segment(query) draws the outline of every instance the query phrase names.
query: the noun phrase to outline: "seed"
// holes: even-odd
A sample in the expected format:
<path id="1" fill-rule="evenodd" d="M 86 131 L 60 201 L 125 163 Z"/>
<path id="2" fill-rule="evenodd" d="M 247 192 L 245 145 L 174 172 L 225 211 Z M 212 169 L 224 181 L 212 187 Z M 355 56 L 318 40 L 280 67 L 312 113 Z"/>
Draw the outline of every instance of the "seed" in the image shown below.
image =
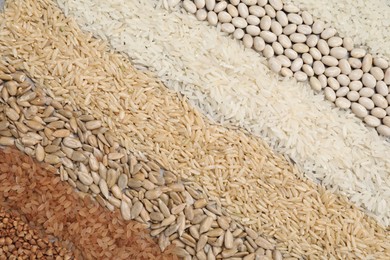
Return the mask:
<path id="1" fill-rule="evenodd" d="M 199 233 L 202 234 L 209 231 L 211 227 L 212 221 L 213 223 L 213 218 L 209 217 L 206 217 L 200 224 Z"/>
<path id="2" fill-rule="evenodd" d="M 137 218 L 143 209 L 143 205 L 140 201 L 136 201 L 132 207 L 131 210 L 131 219 L 133 219 Z"/>
<path id="3" fill-rule="evenodd" d="M 8 137 L 2 136 L 0 138 L 0 145 L 9 146 L 10 146 L 14 145 L 15 141 L 16 140 L 12 137 Z"/>
<path id="4" fill-rule="evenodd" d="M 45 162 L 51 164 L 57 164 L 61 162 L 61 160 L 58 156 L 51 154 L 46 154 L 45 158 L 44 159 Z"/>
<path id="5" fill-rule="evenodd" d="M 81 142 L 78 140 L 74 138 L 70 137 L 65 137 L 62 142 L 64 145 L 70 148 L 74 149 L 81 148 L 82 146 Z"/>
<path id="6" fill-rule="evenodd" d="M 81 171 L 77 171 L 77 175 L 79 179 L 84 185 L 88 186 L 92 184 L 93 183 L 93 179 L 91 175 L 90 175 L 86 172 Z"/>

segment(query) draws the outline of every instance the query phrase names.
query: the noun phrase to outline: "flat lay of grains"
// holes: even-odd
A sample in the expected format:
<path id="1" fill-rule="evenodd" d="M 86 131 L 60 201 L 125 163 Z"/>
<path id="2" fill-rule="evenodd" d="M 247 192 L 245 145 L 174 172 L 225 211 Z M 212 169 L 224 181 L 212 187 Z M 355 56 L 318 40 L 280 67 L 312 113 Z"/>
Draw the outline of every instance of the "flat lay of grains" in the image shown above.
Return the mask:
<path id="1" fill-rule="evenodd" d="M 387 226 L 390 222 L 390 208 L 387 203 L 390 199 L 390 143 L 383 136 L 379 136 L 373 128 L 365 126 L 360 119 L 347 110 L 342 110 L 331 106 L 322 93 L 316 95 L 307 84 L 290 79 L 281 80 L 262 63 L 263 58 L 252 49 L 244 48 L 241 43 L 228 37 L 216 27 L 209 26 L 207 22 L 201 22 L 181 8 L 171 12 L 157 6 L 164 2 L 150 1 L 106 1 L 94 0 L 68 1 L 59 0 L 60 6 L 71 19 L 75 18 L 82 28 L 98 37 L 108 41 L 116 50 L 125 52 L 138 67 L 144 66 L 154 71 L 157 77 L 170 89 L 181 93 L 204 114 L 225 126 L 242 127 L 261 138 L 276 151 L 293 160 L 306 177 L 325 186 L 328 190 L 345 195 L 356 205 L 363 208 L 376 217 L 382 225 Z M 96 7 L 85 16 L 85 9 L 92 5 Z"/>
<path id="2" fill-rule="evenodd" d="M 0 248 L 17 256 L 21 241 L 12 230 L 19 226 L 41 232 L 34 239 L 43 243 L 32 257 L 50 259 L 278 259 L 390 259 L 389 160 L 389 142 L 373 128 L 366 125 L 350 111 L 332 107 L 323 92 L 315 93 L 306 82 L 280 77 L 274 72 L 281 72 L 275 58 L 249 48 L 247 34 L 254 30 L 255 18 L 234 21 L 224 22 L 228 6 L 236 7 L 240 19 L 246 7 L 262 7 L 266 13 L 257 25 L 261 27 L 273 22 L 272 11 L 283 11 L 288 17 L 288 23 L 296 23 L 300 14 L 303 21 L 311 16 L 277 0 L 249 0 L 213 1 L 209 0 L 119 1 L 104 2 L 99 0 L 17 0 L 8 2 L 0 16 L 0 218 L 17 218 L 18 222 L 0 227 L 0 233 L 9 237 Z M 226 29 L 235 26 L 233 34 L 239 41 L 227 36 Z M 313 155 L 310 149 L 318 149 L 320 144 L 325 145 Z M 256 113 L 241 112 L 251 107 Z M 273 37 L 263 33 L 252 37 Z M 247 33 L 240 39 L 238 29 Z M 26 243 L 25 255 L 32 250 Z M 378 64 L 373 55 L 372 68 Z M 281 122 L 276 113 L 287 119 Z M 291 88 L 283 94 L 281 88 Z M 298 136 L 298 130 L 308 132 Z M 258 122 L 265 115 L 263 124 Z"/>

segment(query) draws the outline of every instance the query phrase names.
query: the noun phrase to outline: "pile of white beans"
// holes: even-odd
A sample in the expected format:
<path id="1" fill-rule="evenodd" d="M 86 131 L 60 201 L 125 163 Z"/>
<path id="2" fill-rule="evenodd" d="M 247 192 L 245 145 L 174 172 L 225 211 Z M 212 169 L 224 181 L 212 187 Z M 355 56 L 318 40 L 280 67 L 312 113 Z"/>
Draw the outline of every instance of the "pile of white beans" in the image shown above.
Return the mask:
<path id="1" fill-rule="evenodd" d="M 337 107 L 344 109 L 350 109 L 369 126 L 376 128 L 379 133 L 385 136 L 390 136 L 390 96 L 389 92 L 390 78 L 389 62 L 382 57 L 374 57 L 366 51 L 364 47 L 356 48 L 351 38 L 346 38 L 339 37 L 335 29 L 327 27 L 324 22 L 315 19 L 306 11 L 302 11 L 297 7 L 291 4 L 283 4 L 281 0 L 233 0 L 227 1 L 219 0 L 183 0 L 183 6 L 187 12 L 195 15 L 197 19 L 203 21 L 207 20 L 213 26 L 220 24 L 221 30 L 232 35 L 236 40 L 242 40 L 245 47 L 254 49 L 269 59 L 269 66 L 271 70 L 285 77 L 292 77 L 301 82 L 308 80 L 313 90 L 318 92 L 323 90 L 326 99 L 335 103 Z"/>

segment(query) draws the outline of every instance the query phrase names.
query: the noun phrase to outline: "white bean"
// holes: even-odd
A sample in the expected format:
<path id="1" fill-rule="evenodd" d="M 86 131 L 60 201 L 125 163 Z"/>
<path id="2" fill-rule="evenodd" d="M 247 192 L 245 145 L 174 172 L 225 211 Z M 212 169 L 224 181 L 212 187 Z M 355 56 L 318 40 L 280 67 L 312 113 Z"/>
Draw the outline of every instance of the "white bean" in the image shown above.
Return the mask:
<path id="1" fill-rule="evenodd" d="M 287 16 L 288 20 L 292 23 L 298 25 L 302 24 L 303 22 L 303 20 L 301 16 L 297 14 L 293 13 L 289 13 Z"/>
<path id="2" fill-rule="evenodd" d="M 359 95 L 363 97 L 372 97 L 374 95 L 375 91 L 371 88 L 364 87 L 359 91 Z"/>
<path id="3" fill-rule="evenodd" d="M 283 27 L 288 25 L 288 19 L 286 13 L 282 11 L 277 11 L 276 14 L 276 19 Z"/>
<path id="4" fill-rule="evenodd" d="M 239 15 L 243 18 L 247 18 L 249 15 L 249 10 L 247 6 L 248 5 L 243 4 L 245 3 L 240 3 L 237 8 L 238 10 Z"/>
<path id="5" fill-rule="evenodd" d="M 248 25 L 246 28 L 246 32 L 252 36 L 258 36 L 260 33 L 260 28 L 258 26 L 252 25 Z"/>
<path id="6" fill-rule="evenodd" d="M 322 39 L 319 39 L 318 44 L 317 42 L 317 46 L 318 50 L 323 54 L 321 55 L 329 55 L 330 51 L 329 47 L 326 41 Z"/>
<path id="7" fill-rule="evenodd" d="M 265 15 L 265 11 L 263 7 L 259 6 L 250 6 L 249 9 L 249 13 L 258 17 L 259 18 L 263 17 Z"/>
<path id="8" fill-rule="evenodd" d="M 368 73 L 364 73 L 362 77 L 362 79 L 363 85 L 370 88 L 374 88 L 376 85 L 376 80 L 374 76 L 372 74 Z"/>
<path id="9" fill-rule="evenodd" d="M 348 37 L 344 37 L 343 42 L 343 47 L 347 49 L 349 51 L 350 51 L 354 48 L 354 44 L 352 39 Z"/>
<path id="10" fill-rule="evenodd" d="M 216 13 L 212 11 L 209 11 L 207 15 L 207 19 L 209 23 L 209 24 L 214 26 L 218 24 L 218 18 Z"/>
<path id="11" fill-rule="evenodd" d="M 347 57 L 348 56 L 348 52 L 345 48 L 341 47 L 333 47 L 330 51 L 330 55 L 338 59 L 342 59 Z"/>
<path id="12" fill-rule="evenodd" d="M 336 90 L 340 89 L 340 84 L 336 79 L 332 77 L 328 77 L 327 79 L 327 83 L 329 87 L 330 87 L 334 90 L 336 91 Z"/>
<path id="13" fill-rule="evenodd" d="M 230 14 L 229 13 L 225 11 L 222 11 L 218 13 L 218 20 L 222 23 L 230 23 L 232 20 L 232 18 Z"/>
<path id="14" fill-rule="evenodd" d="M 362 61 L 362 68 L 363 72 L 367 72 L 371 69 L 373 61 L 372 55 L 370 54 L 366 54 L 368 55 L 365 55 Z"/>
<path id="15" fill-rule="evenodd" d="M 373 61 L 374 65 L 382 69 L 387 69 L 389 65 L 387 61 L 385 59 L 378 57 L 373 59 L 375 60 Z"/>
<path id="16" fill-rule="evenodd" d="M 238 40 L 242 39 L 245 34 L 244 30 L 239 28 L 235 30 L 233 35 L 235 39 L 239 39 Z"/>
<path id="17" fill-rule="evenodd" d="M 241 0 L 243 3 L 249 6 L 256 5 L 258 1 L 256 0 Z"/>
<path id="18" fill-rule="evenodd" d="M 302 58 L 304 62 L 304 63 L 309 65 L 313 64 L 313 57 L 308 53 L 304 53 L 302 54 Z"/>
<path id="19" fill-rule="evenodd" d="M 324 30 L 321 34 L 321 38 L 325 40 L 326 40 L 334 36 L 337 32 L 334 28 L 328 28 Z"/>
<path id="20" fill-rule="evenodd" d="M 282 76 L 287 77 L 291 77 L 293 76 L 293 72 L 289 69 L 285 67 L 283 68 L 282 68 L 280 73 L 281 73 Z"/>
<path id="21" fill-rule="evenodd" d="M 265 6 L 268 2 L 268 0 L 258 0 L 257 3 L 259 6 Z"/>
<path id="22" fill-rule="evenodd" d="M 370 70 L 370 72 L 375 79 L 379 81 L 379 80 L 383 80 L 384 78 L 384 73 L 382 69 L 378 67 L 372 67 Z"/>
<path id="23" fill-rule="evenodd" d="M 297 26 L 297 31 L 300 33 L 302 33 L 306 35 L 310 35 L 312 32 L 312 30 L 310 26 L 305 24 L 302 24 Z"/>
<path id="24" fill-rule="evenodd" d="M 376 106 L 381 108 L 386 109 L 388 106 L 388 102 L 382 95 L 378 94 L 374 94 L 372 97 L 372 100 Z"/>
<path id="25" fill-rule="evenodd" d="M 350 91 L 349 93 L 348 91 L 347 98 L 352 102 L 353 102 L 357 101 L 360 97 L 359 93 L 355 91 Z"/>
<path id="26" fill-rule="evenodd" d="M 269 58 L 273 56 L 274 56 L 274 52 L 273 48 L 269 45 L 266 45 L 264 48 L 263 53 L 264 57 Z"/>
<path id="27" fill-rule="evenodd" d="M 364 97 L 360 97 L 358 102 L 367 109 L 370 110 L 374 108 L 374 104 L 372 100 L 370 98 Z"/>
<path id="28" fill-rule="evenodd" d="M 383 108 L 377 107 L 375 107 L 370 111 L 371 115 L 372 115 L 376 117 L 381 119 L 385 117 L 386 116 L 386 112 Z"/>
<path id="29" fill-rule="evenodd" d="M 347 95 L 349 91 L 349 88 L 344 86 L 344 87 L 339 88 L 336 92 L 336 96 L 338 97 L 342 97 Z"/>
<path id="30" fill-rule="evenodd" d="M 261 30 L 269 31 L 268 30 L 270 29 L 271 25 L 271 18 L 268 16 L 263 16 L 265 17 L 261 18 L 260 22 L 260 26 Z"/>
<path id="31" fill-rule="evenodd" d="M 298 71 L 294 73 L 294 76 L 297 81 L 300 82 L 306 81 L 308 77 L 306 73 L 305 75 L 305 73 L 301 71 Z"/>
<path id="32" fill-rule="evenodd" d="M 293 44 L 293 48 L 297 53 L 301 53 L 300 54 L 309 52 L 309 48 L 306 44 L 300 43 L 295 43 L 297 44 Z"/>
<path id="33" fill-rule="evenodd" d="M 340 84 L 344 86 L 348 86 L 350 82 L 350 80 L 348 76 L 344 74 L 341 74 L 337 76 L 337 80 Z"/>
<path id="34" fill-rule="evenodd" d="M 353 69 L 349 75 L 349 77 L 352 81 L 361 79 L 363 75 L 363 71 L 360 69 L 355 69 L 354 71 Z"/>
<path id="35" fill-rule="evenodd" d="M 289 37 L 292 42 L 297 43 L 302 43 L 306 42 L 307 37 L 303 34 L 299 33 L 294 33 L 289 36 Z"/>
<path id="36" fill-rule="evenodd" d="M 390 127 L 390 116 L 386 116 L 386 117 L 382 119 L 384 120 L 382 120 L 385 125 L 389 127 Z"/>
<path id="37" fill-rule="evenodd" d="M 310 77 L 314 76 L 314 72 L 313 68 L 309 65 L 308 64 L 304 64 L 302 67 L 302 71 L 305 73 Z"/>
<path id="38" fill-rule="evenodd" d="M 260 37 L 261 37 L 266 41 L 264 42 L 271 43 L 277 40 L 277 36 L 273 33 L 269 31 L 261 31 L 260 33 Z"/>
<path id="39" fill-rule="evenodd" d="M 300 58 L 298 58 L 294 60 L 291 65 L 291 69 L 293 72 L 297 72 L 298 71 L 302 68 L 303 62 L 304 61 Z"/>
<path id="40" fill-rule="evenodd" d="M 323 22 L 319 20 L 318 20 L 314 22 L 312 28 L 313 33 L 316 34 L 321 34 L 323 32 L 325 24 L 324 26 L 324 22 Z"/>
<path id="41" fill-rule="evenodd" d="M 354 48 L 353 50 L 352 48 L 351 55 L 354 58 L 363 58 L 366 54 L 366 50 L 365 50 L 361 48 Z"/>
<path id="42" fill-rule="evenodd" d="M 282 9 L 283 8 L 283 4 L 281 0 L 270 0 L 268 1 L 273 8 L 278 11 Z"/>
<path id="43" fill-rule="evenodd" d="M 379 134 L 383 135 L 384 136 L 389 137 L 390 135 L 390 127 L 383 125 L 381 125 L 376 128 Z"/>
<path id="44" fill-rule="evenodd" d="M 354 58 L 348 58 L 348 62 L 349 62 L 352 68 L 359 69 L 362 67 L 362 63 L 360 59 Z"/>
<path id="45" fill-rule="evenodd" d="M 203 21 L 207 19 L 207 15 L 208 15 L 206 10 L 204 9 L 200 9 L 198 10 L 197 11 L 195 15 L 196 17 L 199 21 Z"/>
<path id="46" fill-rule="evenodd" d="M 232 20 L 232 24 L 237 28 L 242 28 L 242 29 L 246 27 L 247 25 L 247 23 L 245 19 L 241 17 L 234 17 Z"/>
<path id="47" fill-rule="evenodd" d="M 269 60 L 269 65 L 270 69 L 274 72 L 279 73 L 282 67 L 281 63 L 280 62 L 277 58 L 273 57 L 272 56 Z"/>
<path id="48" fill-rule="evenodd" d="M 248 48 L 252 48 L 253 44 L 253 39 L 251 35 L 247 34 L 245 34 L 243 38 L 243 42 L 244 46 Z"/>
<path id="49" fill-rule="evenodd" d="M 389 85 L 390 85 L 390 68 L 388 68 L 385 73 L 384 80 L 385 83 Z"/>
<path id="50" fill-rule="evenodd" d="M 358 103 L 352 103 L 351 108 L 352 112 L 357 116 L 361 118 L 363 118 L 367 116 L 368 114 L 368 112 L 366 108 L 362 105 Z"/>
<path id="51" fill-rule="evenodd" d="M 233 5 L 237 6 L 240 2 L 240 0 L 230 0 L 230 3 Z"/>
<path id="52" fill-rule="evenodd" d="M 282 34 L 278 36 L 278 40 L 281 45 L 285 48 L 288 49 L 286 48 L 290 48 L 292 47 L 292 43 L 288 36 L 287 36 L 283 34 Z"/>
<path id="53" fill-rule="evenodd" d="M 367 115 L 364 119 L 364 121 L 368 126 L 375 127 L 379 126 L 381 123 L 380 119 L 377 118 L 371 115 Z"/>
<path id="54" fill-rule="evenodd" d="M 221 30 L 224 32 L 229 33 L 233 33 L 235 30 L 235 28 L 233 24 L 229 23 L 223 23 L 221 26 Z"/>
<path id="55" fill-rule="evenodd" d="M 329 87 L 326 87 L 324 90 L 324 94 L 326 99 L 332 102 L 334 102 L 336 99 L 336 95 L 334 91 L 334 90 Z"/>
<path id="56" fill-rule="evenodd" d="M 212 11 L 214 9 L 216 2 L 215 0 L 205 0 L 206 8 L 207 10 Z"/>
<path id="57" fill-rule="evenodd" d="M 314 73 L 317 75 L 320 75 L 324 73 L 325 71 L 325 67 L 323 63 L 319 61 L 314 61 L 313 66 Z"/>
<path id="58" fill-rule="evenodd" d="M 337 36 L 334 36 L 328 39 L 328 45 L 331 47 L 338 47 L 342 45 L 343 41 L 343 39 Z"/>
<path id="59" fill-rule="evenodd" d="M 227 7 L 227 2 L 223 1 L 219 2 L 215 5 L 214 10 L 214 12 L 218 13 L 226 9 Z"/>
<path id="60" fill-rule="evenodd" d="M 259 52 L 263 51 L 265 47 L 265 41 L 260 37 L 255 37 L 254 40 L 254 49 Z"/>
<path id="61" fill-rule="evenodd" d="M 351 91 L 360 91 L 358 90 L 362 89 L 363 85 L 361 81 L 353 81 L 349 84 L 349 89 L 350 87 Z"/>
<path id="62" fill-rule="evenodd" d="M 389 89 L 385 82 L 381 81 L 378 81 L 376 85 L 376 89 L 375 87 L 377 93 L 382 95 L 383 96 L 387 96 L 389 93 Z"/>
<path id="63" fill-rule="evenodd" d="M 271 30 L 274 34 L 278 36 L 282 34 L 283 30 L 283 29 L 279 22 L 278 22 L 274 20 L 271 23 Z"/>
<path id="64" fill-rule="evenodd" d="M 194 2 L 197 8 L 197 9 L 201 9 L 205 7 L 205 0 L 195 0 Z"/>
<path id="65" fill-rule="evenodd" d="M 302 15 L 303 21 L 306 25 L 312 25 L 313 23 L 313 19 L 311 14 L 306 11 L 303 11 L 301 15 Z"/>
<path id="66" fill-rule="evenodd" d="M 237 9 L 234 5 L 230 4 L 227 6 L 227 12 L 233 17 L 237 17 L 239 14 Z"/>
<path id="67" fill-rule="evenodd" d="M 339 65 L 338 65 L 341 70 L 341 73 L 348 75 L 352 71 L 351 68 L 350 64 L 349 63 L 346 59 L 343 59 L 339 60 Z"/>
<path id="68" fill-rule="evenodd" d="M 260 20 L 257 16 L 253 15 L 249 15 L 246 19 L 248 23 L 248 24 L 253 25 L 258 25 L 260 24 Z"/>
<path id="69" fill-rule="evenodd" d="M 284 49 L 282 45 L 278 42 L 276 41 L 272 43 L 272 47 L 274 51 L 274 52 L 276 55 L 280 55 L 284 53 Z"/>
<path id="70" fill-rule="evenodd" d="M 197 10 L 197 8 L 193 1 L 188 0 L 184 0 L 183 2 L 183 6 L 186 11 L 192 14 L 195 14 Z"/>
<path id="71" fill-rule="evenodd" d="M 283 32 L 283 34 L 288 35 L 292 34 L 293 33 L 297 30 L 297 25 L 295 24 L 288 24 L 288 25 L 284 27 Z"/>
<path id="72" fill-rule="evenodd" d="M 326 67 L 324 74 L 328 77 L 337 77 L 341 72 L 340 68 L 336 67 L 328 67 L 327 69 Z"/>
<path id="73" fill-rule="evenodd" d="M 292 60 L 294 60 L 298 57 L 298 53 L 294 50 L 292 49 L 286 49 L 284 53 L 286 56 Z"/>
<path id="74" fill-rule="evenodd" d="M 342 109 L 346 109 L 350 108 L 351 104 L 350 100 L 347 99 L 343 97 L 338 97 L 335 101 L 336 106 L 340 107 Z"/>
<path id="75" fill-rule="evenodd" d="M 310 48 L 309 52 L 311 56 L 312 56 L 314 60 L 321 60 L 322 56 L 321 52 L 317 49 L 318 48 L 313 47 L 311 48 Z"/>
<path id="76" fill-rule="evenodd" d="M 321 60 L 325 65 L 330 66 L 337 66 L 339 62 L 335 57 L 329 56 L 323 56 L 321 59 Z"/>
<path id="77" fill-rule="evenodd" d="M 315 77 L 310 77 L 310 84 L 313 90 L 319 92 L 321 89 L 321 84 L 319 80 Z"/>
<path id="78" fill-rule="evenodd" d="M 264 8 L 266 12 L 266 14 L 272 18 L 275 18 L 276 17 L 276 13 L 275 9 L 270 5 L 268 4 L 264 6 Z"/>
<path id="79" fill-rule="evenodd" d="M 321 84 L 322 88 L 325 88 L 327 85 L 327 80 L 328 78 L 324 75 L 322 74 L 317 77 Z"/>

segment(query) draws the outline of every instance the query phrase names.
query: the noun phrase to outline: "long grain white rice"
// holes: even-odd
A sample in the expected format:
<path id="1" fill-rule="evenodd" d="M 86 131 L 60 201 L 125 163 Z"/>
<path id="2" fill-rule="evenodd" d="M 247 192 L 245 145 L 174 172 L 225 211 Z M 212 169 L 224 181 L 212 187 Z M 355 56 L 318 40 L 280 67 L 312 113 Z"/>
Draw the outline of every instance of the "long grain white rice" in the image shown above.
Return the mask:
<path id="1" fill-rule="evenodd" d="M 161 4 L 156 1 L 135 1 L 69 0 L 57 0 L 67 15 L 73 15 L 84 29 L 109 41 L 115 49 L 126 52 L 135 62 L 152 68 L 168 87 L 185 95 L 190 101 L 211 118 L 221 123 L 241 126 L 266 140 L 275 150 L 293 158 L 309 178 L 318 180 L 330 190 L 344 194 L 353 202 L 375 215 L 380 222 L 386 226 L 390 224 L 390 208 L 387 204 L 390 200 L 390 145 L 372 129 L 367 128 L 349 112 L 334 109 L 321 95 L 315 95 L 306 84 L 299 84 L 291 80 L 280 82 L 263 63 L 263 58 L 253 51 L 244 48 L 237 42 L 226 37 L 216 29 L 212 28 L 181 11 L 169 12 L 161 8 Z"/>

